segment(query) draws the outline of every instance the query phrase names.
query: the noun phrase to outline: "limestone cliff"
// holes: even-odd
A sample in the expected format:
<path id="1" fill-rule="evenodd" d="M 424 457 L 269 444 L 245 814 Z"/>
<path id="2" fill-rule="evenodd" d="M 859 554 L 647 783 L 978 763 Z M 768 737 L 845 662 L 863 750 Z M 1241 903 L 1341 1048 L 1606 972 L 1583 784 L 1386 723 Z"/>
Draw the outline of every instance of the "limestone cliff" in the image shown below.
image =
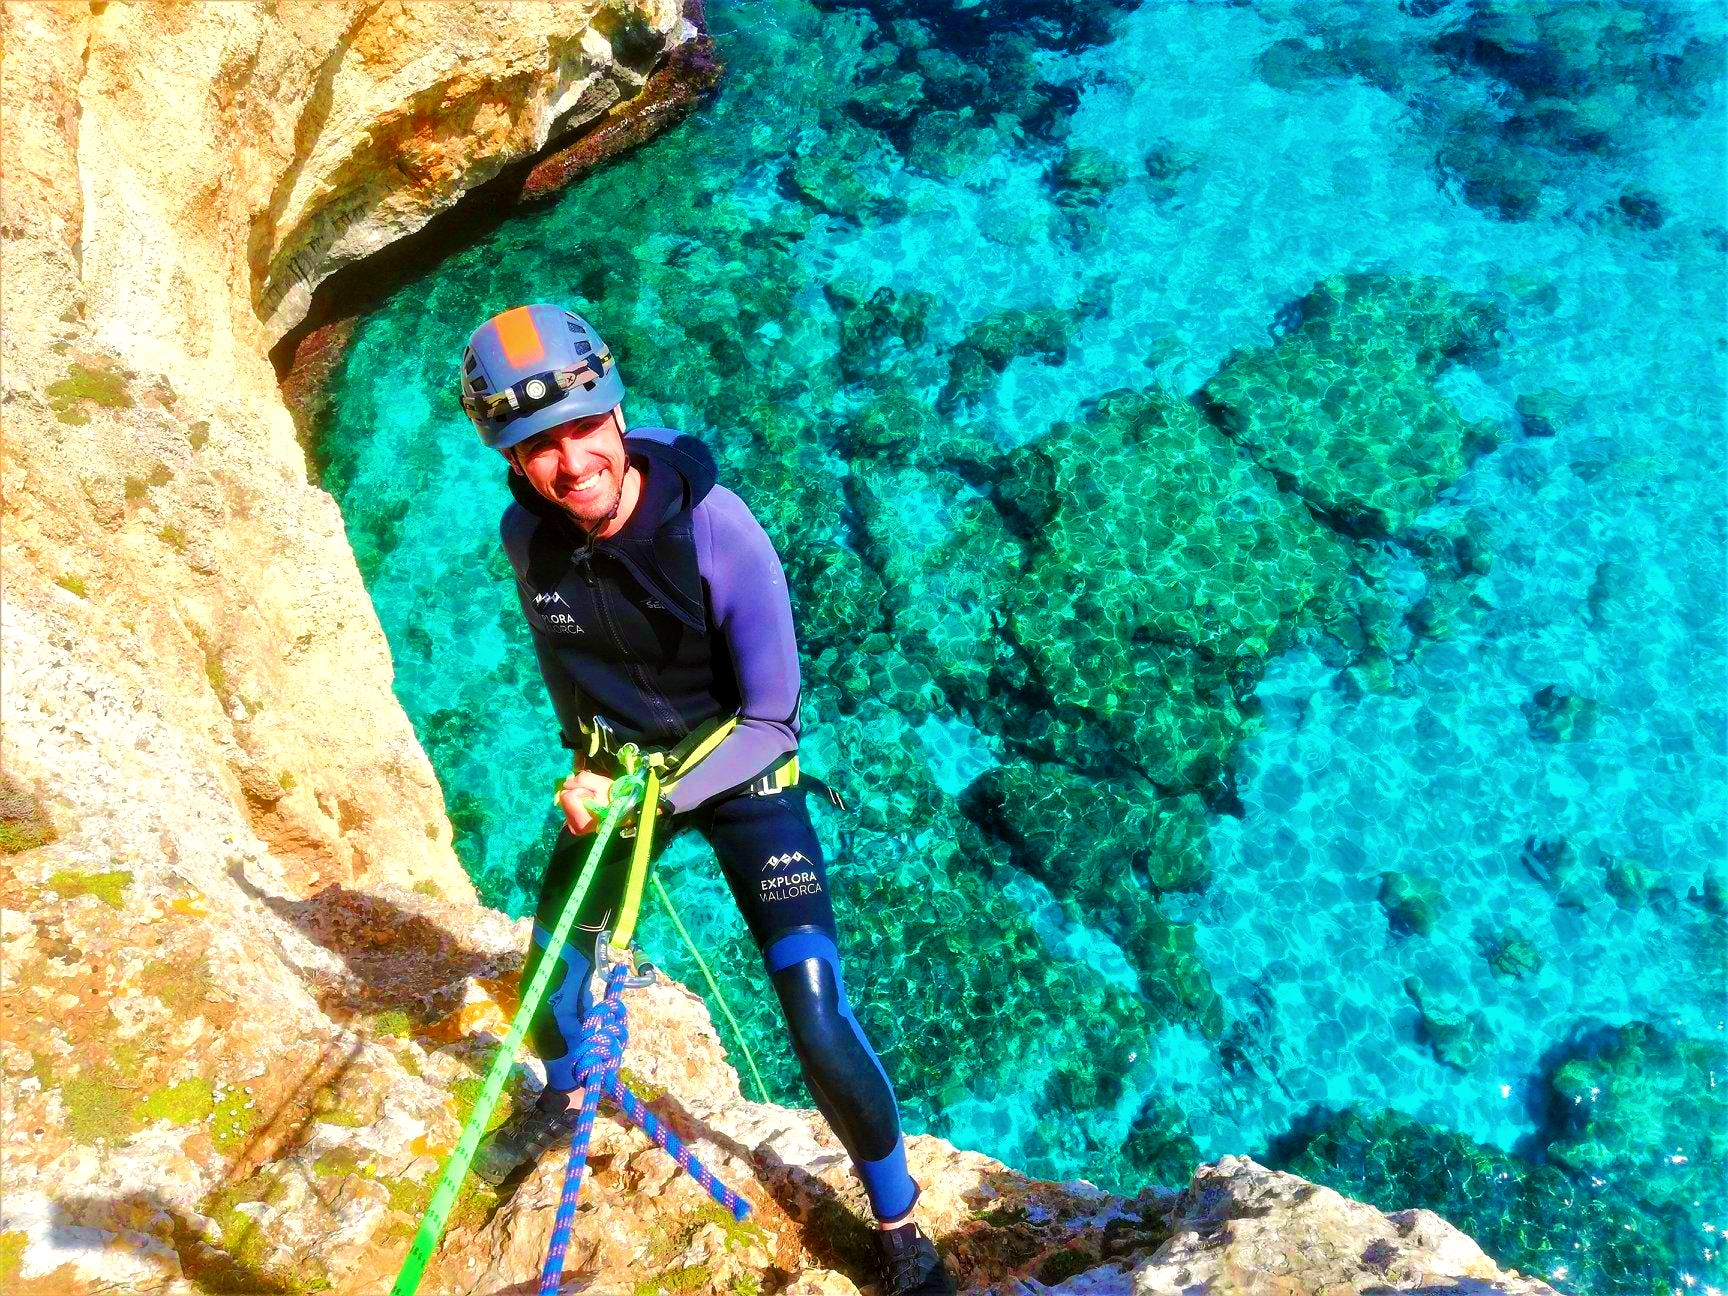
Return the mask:
<path id="1" fill-rule="evenodd" d="M 497 174 L 580 135 L 587 158 L 668 118 L 664 78 L 707 38 L 673 0 L 421 4 L 8 4 L 0 72 L 3 268 L 0 739 L 0 1068 L 5 1076 L 0 1285 L 16 1293 L 385 1290 L 502 1020 L 525 931 L 480 906 L 454 858 L 439 787 L 391 688 L 390 657 L 329 496 L 315 485 L 267 357 L 329 276 L 419 228 Z M 1468 1241 L 1422 1211 L 1386 1216 L 1238 1159 L 1203 1168 L 1187 1192 L 1117 1200 L 1080 1185 L 1033 1184 L 985 1158 L 919 1138 L 911 1155 L 928 1184 L 926 1220 L 974 1286 L 1161 1292 L 1403 1289 L 1457 1279 L 1451 1290 L 1544 1290 L 1498 1273 Z M 832 1136 L 809 1114 L 743 1102 L 698 1000 L 665 985 L 637 994 L 636 1080 L 758 1206 L 758 1225 L 742 1230 L 713 1218 L 640 1137 L 603 1122 L 573 1270 L 610 1292 L 657 1274 L 667 1289 L 846 1291 L 863 1275 L 858 1203 Z M 555 1189 L 551 1158 L 506 1202 L 470 1195 L 425 1291 L 517 1292 L 536 1269 Z M 551 184 L 581 167 L 567 154 L 537 174 Z"/>

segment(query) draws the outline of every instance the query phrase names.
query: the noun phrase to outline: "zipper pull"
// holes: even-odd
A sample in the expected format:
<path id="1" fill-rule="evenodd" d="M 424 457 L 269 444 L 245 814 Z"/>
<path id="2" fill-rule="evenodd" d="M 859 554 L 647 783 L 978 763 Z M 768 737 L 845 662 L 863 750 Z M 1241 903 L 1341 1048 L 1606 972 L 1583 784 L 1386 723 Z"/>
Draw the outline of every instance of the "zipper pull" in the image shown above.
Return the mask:
<path id="1" fill-rule="evenodd" d="M 574 561 L 580 568 L 589 587 L 594 588 L 597 584 L 597 580 L 593 573 L 591 565 L 591 559 L 594 553 L 595 541 L 593 535 L 587 535 L 581 547 L 575 550 L 573 554 Z"/>

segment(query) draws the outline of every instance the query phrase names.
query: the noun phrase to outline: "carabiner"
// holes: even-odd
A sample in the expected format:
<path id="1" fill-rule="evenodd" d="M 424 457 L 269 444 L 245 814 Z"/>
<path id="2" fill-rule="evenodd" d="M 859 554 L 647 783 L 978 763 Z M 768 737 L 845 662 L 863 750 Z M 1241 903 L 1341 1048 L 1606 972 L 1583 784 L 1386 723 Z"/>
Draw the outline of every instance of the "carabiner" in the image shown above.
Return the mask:
<path id="1" fill-rule="evenodd" d="M 613 966 L 620 964 L 631 967 L 630 951 L 613 948 L 610 942 L 612 933 L 609 929 L 600 933 L 596 944 L 595 974 L 604 985 Z M 622 980 L 622 986 L 627 989 L 648 987 L 656 984 L 659 978 L 658 969 L 644 959 L 639 968 L 632 968 L 632 973 Z"/>

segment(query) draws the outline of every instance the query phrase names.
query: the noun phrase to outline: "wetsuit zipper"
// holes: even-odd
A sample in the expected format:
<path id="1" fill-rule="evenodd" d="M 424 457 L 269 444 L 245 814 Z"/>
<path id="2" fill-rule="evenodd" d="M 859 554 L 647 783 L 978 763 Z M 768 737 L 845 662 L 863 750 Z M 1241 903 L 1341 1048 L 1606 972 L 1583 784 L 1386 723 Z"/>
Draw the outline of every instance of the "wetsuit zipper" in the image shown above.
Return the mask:
<path id="1" fill-rule="evenodd" d="M 687 736 L 691 731 L 662 692 L 653 686 L 646 668 L 633 660 L 610 616 L 603 593 L 599 592 L 597 579 L 593 574 L 590 558 L 584 557 L 580 562 L 586 579 L 593 595 L 597 611 L 613 644 L 644 697 L 657 708 L 663 720 L 668 718 L 680 737 Z"/>

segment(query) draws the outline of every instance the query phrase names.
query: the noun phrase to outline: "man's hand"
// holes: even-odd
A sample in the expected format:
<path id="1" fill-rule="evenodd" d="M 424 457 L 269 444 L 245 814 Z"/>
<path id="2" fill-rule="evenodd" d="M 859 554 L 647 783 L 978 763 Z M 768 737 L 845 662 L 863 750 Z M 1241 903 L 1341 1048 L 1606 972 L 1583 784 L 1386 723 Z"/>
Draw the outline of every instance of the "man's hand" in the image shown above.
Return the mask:
<path id="1" fill-rule="evenodd" d="M 609 802 L 613 780 L 597 771 L 585 770 L 566 777 L 557 797 L 572 832 L 578 835 L 591 834 L 598 829 L 598 820 L 582 804 L 584 800 L 594 802 L 604 806 Z"/>

